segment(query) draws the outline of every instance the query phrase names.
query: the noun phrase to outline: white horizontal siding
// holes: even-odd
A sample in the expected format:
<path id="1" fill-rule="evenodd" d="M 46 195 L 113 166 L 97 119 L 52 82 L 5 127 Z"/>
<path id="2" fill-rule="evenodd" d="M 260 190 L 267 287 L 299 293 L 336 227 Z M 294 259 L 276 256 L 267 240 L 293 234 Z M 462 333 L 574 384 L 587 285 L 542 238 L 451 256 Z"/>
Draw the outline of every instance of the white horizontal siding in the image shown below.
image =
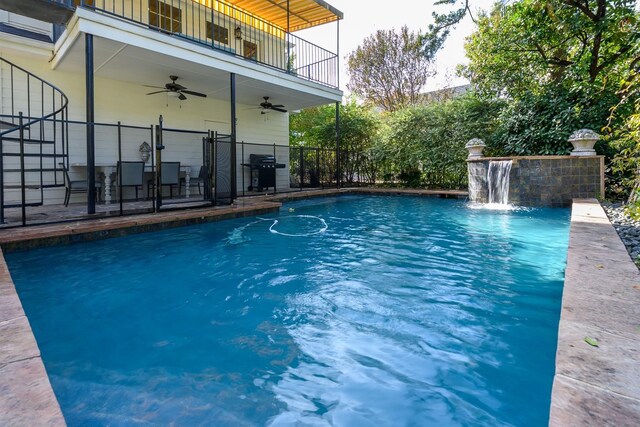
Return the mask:
<path id="1" fill-rule="evenodd" d="M 230 102 L 211 98 L 190 97 L 184 103 L 162 94 L 147 96 L 148 88 L 125 82 L 101 78 L 95 78 L 95 108 L 96 122 L 114 124 L 120 121 L 125 125 L 141 126 L 145 129 L 122 128 L 122 160 L 140 160 L 139 146 L 144 141 L 153 146 L 150 127 L 158 124 L 159 115 L 163 115 L 165 128 L 187 129 L 205 132 L 209 130 L 230 134 Z M 273 111 L 263 115 L 254 105 L 237 104 L 237 130 L 238 141 L 269 145 L 268 151 L 273 152 L 273 144 L 288 145 L 288 114 Z M 0 55 L 60 88 L 69 97 L 69 115 L 71 120 L 84 120 L 85 111 L 84 74 L 51 70 L 46 60 L 17 54 L 12 51 L 0 51 Z M 194 177 L 198 173 L 202 160 L 202 135 L 167 132 L 164 139 L 163 161 L 179 161 L 184 166 L 191 166 Z M 118 159 L 117 128 L 97 124 L 95 130 L 95 157 L 97 165 L 115 165 Z M 79 124 L 70 124 L 68 129 L 69 139 L 69 164 L 86 164 L 86 126 Z M 5 66 L 0 71 L 1 110 L 3 114 L 11 114 L 10 80 Z M 289 187 L 288 168 L 288 149 L 280 150 L 277 161 L 287 164 L 287 169 L 278 170 L 278 186 L 284 189 Z M 24 109 L 27 103 L 27 89 L 19 84 L 13 91 L 14 105 L 22 107 L 14 108 L 14 112 Z M 46 190 L 45 203 L 62 203 L 64 189 Z M 71 167 L 71 179 L 84 179 L 85 168 Z M 19 174 L 6 175 L 7 184 L 19 182 Z M 6 200 L 17 200 L 15 190 L 5 190 Z M 85 195 L 73 195 L 72 202 L 84 200 Z M 241 189 L 241 172 L 238 176 L 238 188 Z M 32 108 L 40 113 L 39 107 Z M 45 96 L 45 103 L 51 100 Z M 58 129 L 58 138 L 62 130 Z"/>

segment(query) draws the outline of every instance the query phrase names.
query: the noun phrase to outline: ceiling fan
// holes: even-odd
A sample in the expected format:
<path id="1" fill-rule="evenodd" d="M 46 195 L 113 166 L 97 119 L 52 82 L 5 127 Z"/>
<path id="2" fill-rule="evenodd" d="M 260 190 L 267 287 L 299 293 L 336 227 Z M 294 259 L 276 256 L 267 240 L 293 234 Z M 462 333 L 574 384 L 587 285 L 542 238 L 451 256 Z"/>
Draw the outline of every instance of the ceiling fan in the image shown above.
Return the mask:
<path id="1" fill-rule="evenodd" d="M 185 94 L 201 97 L 207 97 L 207 95 L 202 93 L 187 90 L 187 88 L 181 85 L 176 82 L 179 77 L 174 75 L 170 76 L 171 82 L 165 84 L 164 87 L 145 85 L 143 86 L 158 89 L 163 89 L 152 92 L 146 94 L 151 95 L 161 93 L 166 93 L 171 96 L 175 96 L 181 100 L 186 100 L 187 98 Z"/>
<path id="2" fill-rule="evenodd" d="M 264 101 L 263 102 L 259 104 L 259 106 L 262 110 L 261 114 L 265 114 L 265 110 L 272 110 L 284 113 L 288 110 L 284 109 L 284 105 L 275 105 L 270 102 L 269 103 L 269 99 L 268 95 L 263 97 Z"/>

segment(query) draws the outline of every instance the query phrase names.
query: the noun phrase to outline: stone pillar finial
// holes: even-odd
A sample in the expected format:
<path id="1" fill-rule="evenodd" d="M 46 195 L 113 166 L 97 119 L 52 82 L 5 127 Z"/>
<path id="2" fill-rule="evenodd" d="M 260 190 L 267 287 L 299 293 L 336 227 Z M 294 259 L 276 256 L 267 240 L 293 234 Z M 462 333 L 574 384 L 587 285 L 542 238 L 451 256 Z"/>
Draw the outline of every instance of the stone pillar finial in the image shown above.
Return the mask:
<path id="1" fill-rule="evenodd" d="M 580 129 L 571 134 L 568 140 L 574 147 L 570 154 L 572 156 L 595 156 L 596 152 L 593 148 L 596 142 L 600 139 L 600 135 L 589 129 Z"/>
<path id="2" fill-rule="evenodd" d="M 469 152 L 468 159 L 475 159 L 483 157 L 483 149 L 487 146 L 481 139 L 477 138 L 472 138 L 474 139 L 469 140 L 465 146 L 465 147 Z"/>

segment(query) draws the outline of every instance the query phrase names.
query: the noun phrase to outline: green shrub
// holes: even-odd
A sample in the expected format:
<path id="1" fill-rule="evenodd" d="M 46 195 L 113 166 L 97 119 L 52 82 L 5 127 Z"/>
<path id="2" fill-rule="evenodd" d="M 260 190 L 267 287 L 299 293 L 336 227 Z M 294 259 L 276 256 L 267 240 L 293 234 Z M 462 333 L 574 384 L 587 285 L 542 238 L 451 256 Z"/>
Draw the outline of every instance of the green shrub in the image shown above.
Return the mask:
<path id="1" fill-rule="evenodd" d="M 384 153 L 386 177 L 400 181 L 403 185 L 445 188 L 458 188 L 465 185 L 467 176 L 466 159 L 468 152 L 464 147 L 468 140 L 475 137 L 488 139 L 496 126 L 496 120 L 504 103 L 500 101 L 482 99 L 472 94 L 462 97 L 423 106 L 407 107 L 389 116 L 386 120 L 382 136 L 377 142 L 382 145 L 377 149 Z"/>
<path id="2" fill-rule="evenodd" d="M 528 93 L 520 99 L 511 101 L 501 113 L 498 126 L 489 150 L 492 154 L 503 155 L 564 155 L 569 153 L 572 147 L 568 140 L 571 133 L 578 129 L 587 128 L 602 133 L 607 124 L 611 106 L 618 102 L 615 93 L 610 91 L 596 95 L 585 89 L 566 90 L 561 87 L 548 87 L 540 94 Z M 595 148 L 601 154 L 609 154 L 607 144 L 601 142 Z"/>

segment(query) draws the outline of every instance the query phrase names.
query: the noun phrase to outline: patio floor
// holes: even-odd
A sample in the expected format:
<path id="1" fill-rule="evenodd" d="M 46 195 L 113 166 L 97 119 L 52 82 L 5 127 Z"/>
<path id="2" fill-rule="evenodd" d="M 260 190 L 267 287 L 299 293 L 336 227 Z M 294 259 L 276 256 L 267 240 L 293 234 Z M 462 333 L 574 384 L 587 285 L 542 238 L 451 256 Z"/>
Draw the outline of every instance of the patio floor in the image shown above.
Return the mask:
<path id="1" fill-rule="evenodd" d="M 62 204 L 55 204 L 30 207 L 26 207 L 26 217 L 27 225 L 37 225 L 64 221 L 97 218 L 112 216 L 118 216 L 120 213 L 120 204 L 116 202 L 108 205 L 104 204 L 96 204 L 96 213 L 91 215 L 87 214 L 87 207 L 86 203 L 76 203 L 65 206 Z M 200 198 L 193 197 L 189 199 L 184 198 L 164 200 L 163 210 L 179 208 L 188 208 L 202 206 L 209 206 L 209 203 Z M 152 200 L 139 200 L 137 201 L 129 201 L 123 202 L 123 213 L 130 214 L 149 212 L 153 212 L 153 204 Z M 5 215 L 5 221 L 0 227 L 13 227 L 22 225 L 22 215 L 21 208 L 6 208 L 4 213 Z"/>

